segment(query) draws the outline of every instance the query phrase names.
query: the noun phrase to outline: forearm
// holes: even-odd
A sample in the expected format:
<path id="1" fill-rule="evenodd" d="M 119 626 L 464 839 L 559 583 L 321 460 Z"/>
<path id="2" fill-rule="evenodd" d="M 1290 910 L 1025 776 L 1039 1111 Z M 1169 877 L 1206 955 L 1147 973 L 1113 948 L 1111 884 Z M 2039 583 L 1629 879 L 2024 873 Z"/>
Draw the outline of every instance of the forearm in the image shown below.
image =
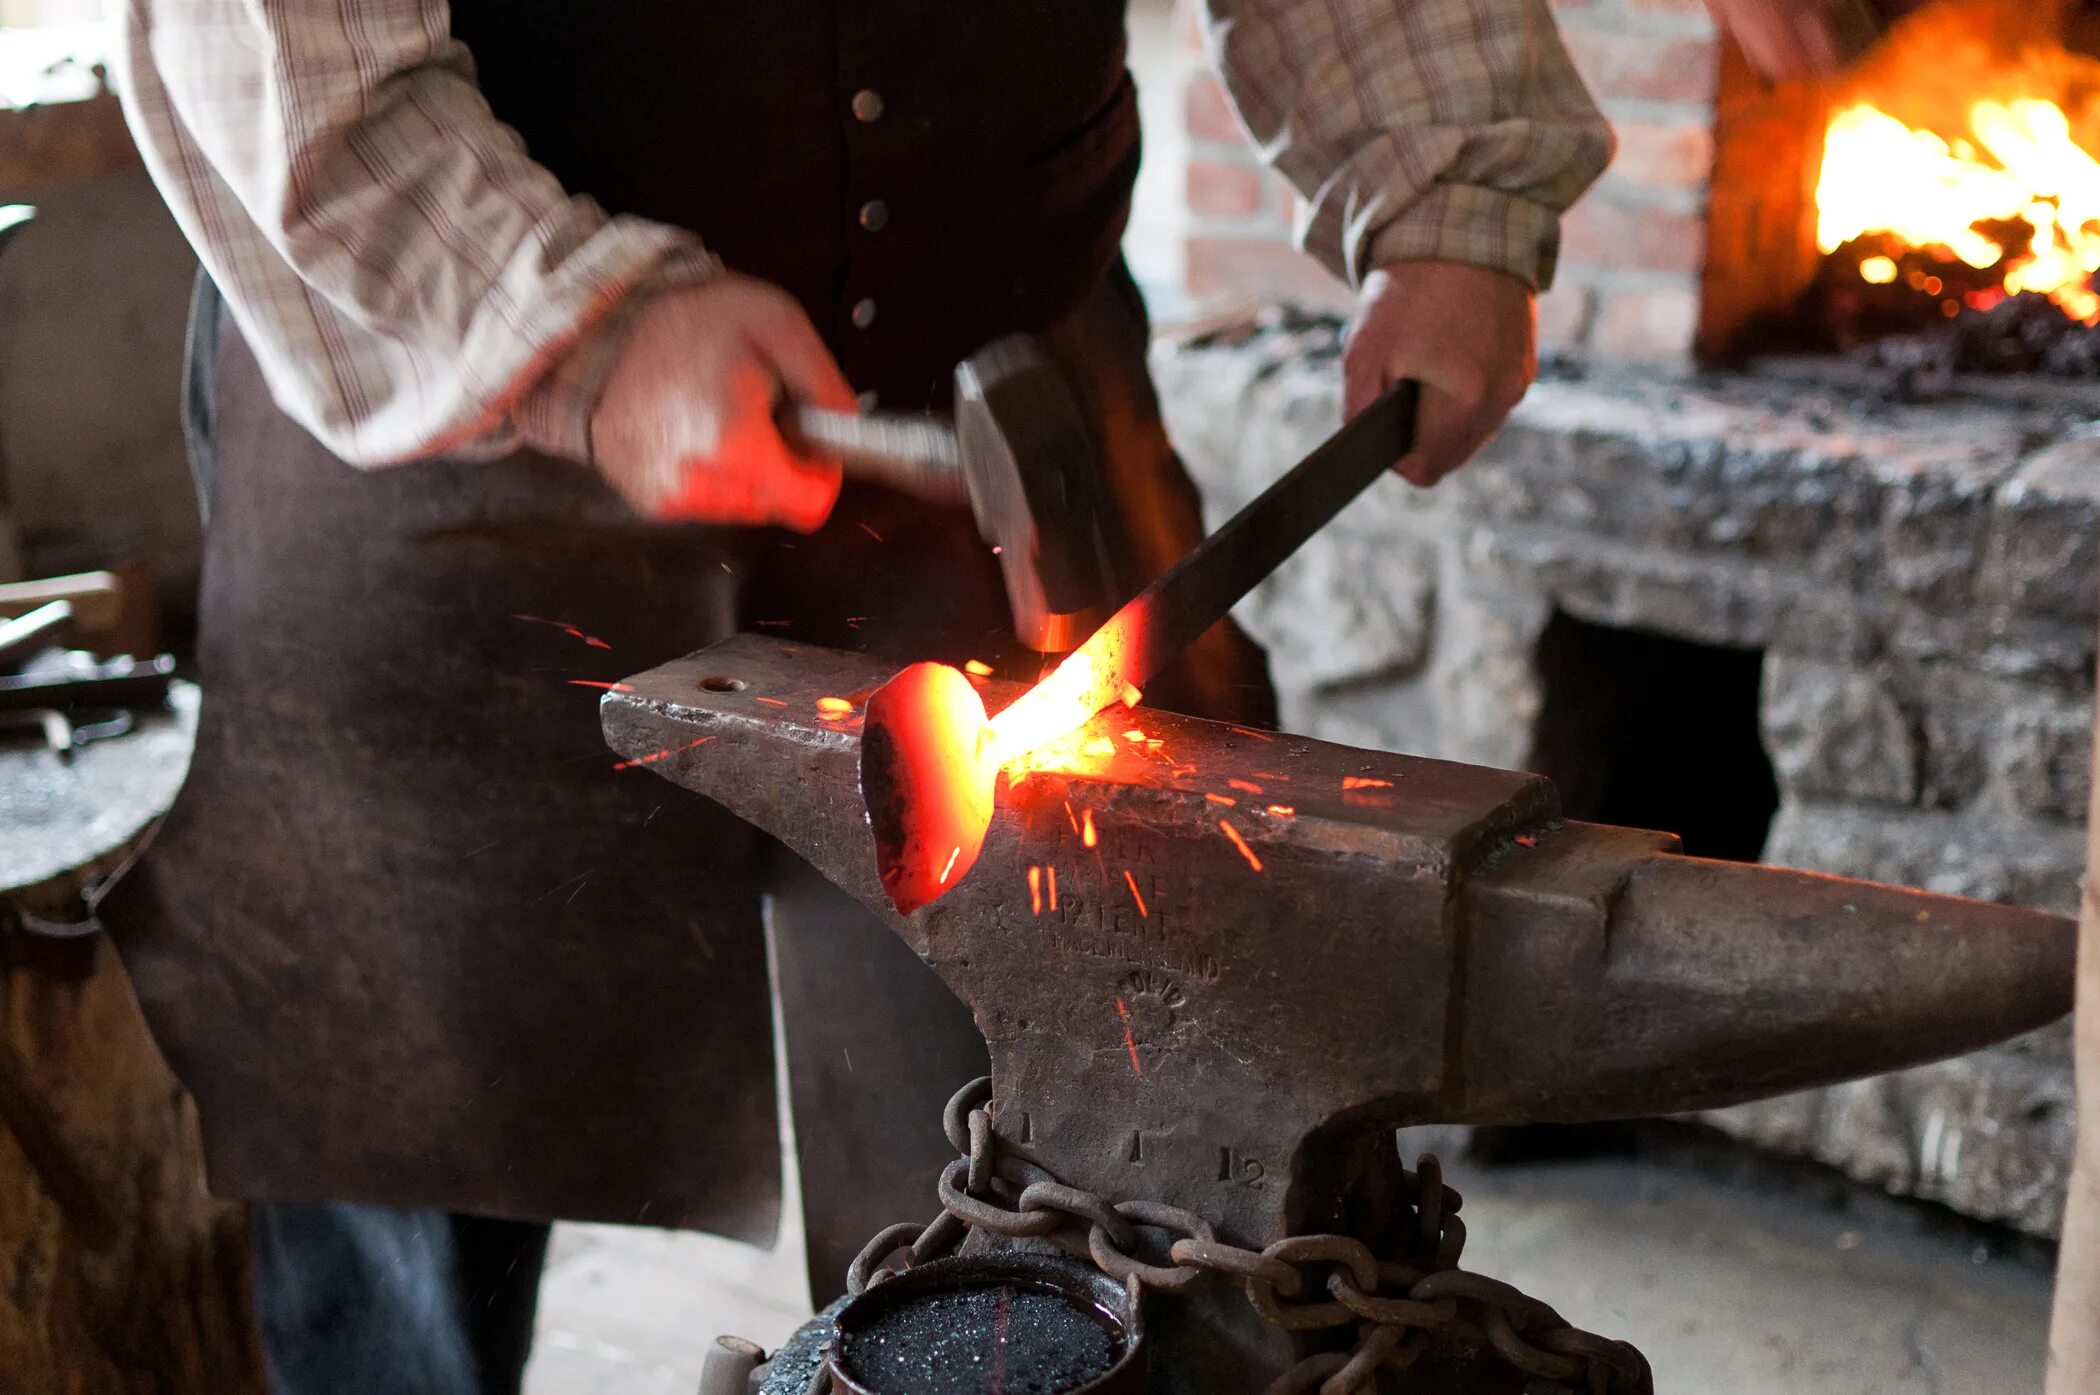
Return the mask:
<path id="1" fill-rule="evenodd" d="M 258 354 L 279 403 L 334 451 L 357 464 L 382 464 L 476 444 L 493 449 L 524 439 L 572 457 L 586 449 L 589 400 L 610 359 L 588 342 L 635 288 L 703 279 L 713 266 L 692 236 L 643 220 L 610 218 L 589 199 L 569 195 L 486 106 L 442 0 L 386 0 L 314 6 L 279 0 L 129 0 L 120 24 L 119 83 L 144 159 Z"/>
<path id="2" fill-rule="evenodd" d="M 1412 260 L 1452 261 L 1488 268 L 1540 287 L 1550 281 L 1557 249 L 1559 216 L 1603 170 L 1612 153 L 1612 135 L 1568 57 L 1543 0 L 1205 0 L 1208 39 L 1222 76 L 1259 150 L 1305 199 L 1298 230 L 1302 246 L 1352 285 L 1377 266 Z"/>

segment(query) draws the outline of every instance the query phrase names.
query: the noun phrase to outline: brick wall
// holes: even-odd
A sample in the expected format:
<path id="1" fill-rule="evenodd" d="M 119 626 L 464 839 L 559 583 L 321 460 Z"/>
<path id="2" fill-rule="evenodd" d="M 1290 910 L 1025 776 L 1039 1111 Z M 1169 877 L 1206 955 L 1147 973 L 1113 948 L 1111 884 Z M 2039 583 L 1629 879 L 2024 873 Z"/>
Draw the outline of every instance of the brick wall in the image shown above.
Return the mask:
<path id="1" fill-rule="evenodd" d="M 1698 321 L 1719 45 L 1702 0 L 1552 0 L 1570 50 L 1618 133 L 1621 149 L 1613 168 L 1567 219 L 1559 281 L 1540 307 L 1545 344 L 1631 359 L 1668 360 L 1688 356 Z M 1288 244 L 1295 197 L 1279 179 L 1263 171 L 1240 129 L 1216 77 L 1206 68 L 1191 77 L 1184 113 L 1189 136 L 1187 286 L 1197 298 L 1249 297 L 1347 305 L 1346 291 Z M 1192 23 L 1188 41 L 1201 43 Z"/>

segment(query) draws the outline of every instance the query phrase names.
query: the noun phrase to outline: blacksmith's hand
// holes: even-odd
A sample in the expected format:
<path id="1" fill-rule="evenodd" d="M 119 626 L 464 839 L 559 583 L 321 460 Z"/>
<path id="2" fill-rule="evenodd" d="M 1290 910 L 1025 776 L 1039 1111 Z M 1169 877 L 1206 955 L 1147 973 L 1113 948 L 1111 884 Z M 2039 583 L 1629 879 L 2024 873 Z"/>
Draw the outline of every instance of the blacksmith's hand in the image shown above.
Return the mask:
<path id="1" fill-rule="evenodd" d="M 822 525 L 840 494 L 841 471 L 837 463 L 799 455 L 780 434 L 773 411 L 782 388 L 798 400 L 851 412 L 856 398 L 802 307 L 784 291 L 761 280 L 728 274 L 702 284 L 661 294 L 642 307 L 594 411 L 591 423 L 593 463 L 615 490 L 643 517 L 743 525 L 779 524 L 807 533 Z"/>
<path id="2" fill-rule="evenodd" d="M 1455 262 L 1414 261 L 1397 263 L 1371 273 L 1363 283 L 1356 312 L 1344 336 L 1344 411 L 1350 418 L 1398 381 L 1411 378 L 1423 385 L 1415 448 L 1395 469 L 1416 485 L 1429 486 L 1466 462 L 1499 427 L 1530 386 L 1537 369 L 1535 297 L 1529 286 L 1509 275 Z"/>

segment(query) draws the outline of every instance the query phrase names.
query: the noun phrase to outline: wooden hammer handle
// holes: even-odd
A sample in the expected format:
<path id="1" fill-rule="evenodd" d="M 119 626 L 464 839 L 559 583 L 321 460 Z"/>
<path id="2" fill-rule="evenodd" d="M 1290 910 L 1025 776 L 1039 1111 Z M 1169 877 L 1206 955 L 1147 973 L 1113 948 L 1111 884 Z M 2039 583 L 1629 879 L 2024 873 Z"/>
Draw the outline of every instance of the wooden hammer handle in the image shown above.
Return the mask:
<path id="1" fill-rule="evenodd" d="M 783 412 L 783 428 L 792 445 L 806 453 L 839 457 L 851 477 L 891 488 L 938 505 L 965 507 L 970 503 L 957 438 L 952 426 L 935 417 L 897 412 L 855 414 L 795 403 Z"/>

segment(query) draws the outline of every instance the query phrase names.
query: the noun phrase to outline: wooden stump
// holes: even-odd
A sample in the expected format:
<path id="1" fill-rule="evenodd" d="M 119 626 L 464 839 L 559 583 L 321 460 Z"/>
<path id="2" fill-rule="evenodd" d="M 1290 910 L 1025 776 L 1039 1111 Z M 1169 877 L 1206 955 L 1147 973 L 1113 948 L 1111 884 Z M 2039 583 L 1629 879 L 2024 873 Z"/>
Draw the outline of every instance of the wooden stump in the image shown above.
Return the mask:
<path id="1" fill-rule="evenodd" d="M 116 956 L 100 936 L 63 942 L 0 929 L 0 1364 L 8 1391 L 29 1395 L 261 1395 L 268 1387 L 253 1324 L 246 1208 L 207 1196 L 194 1111 L 152 1044 Z"/>
<path id="2" fill-rule="evenodd" d="M 264 1395 L 267 1383 L 253 1320 L 246 1208 L 207 1196 L 195 1113 L 152 1042 L 114 949 L 96 932 L 66 938 L 30 931 L 82 923 L 91 886 L 136 852 L 181 785 L 194 730 L 196 694 L 184 684 L 167 712 L 142 714 L 136 733 L 81 749 L 69 762 L 19 742 L 0 751 L 0 1391 L 7 1395 Z"/>

